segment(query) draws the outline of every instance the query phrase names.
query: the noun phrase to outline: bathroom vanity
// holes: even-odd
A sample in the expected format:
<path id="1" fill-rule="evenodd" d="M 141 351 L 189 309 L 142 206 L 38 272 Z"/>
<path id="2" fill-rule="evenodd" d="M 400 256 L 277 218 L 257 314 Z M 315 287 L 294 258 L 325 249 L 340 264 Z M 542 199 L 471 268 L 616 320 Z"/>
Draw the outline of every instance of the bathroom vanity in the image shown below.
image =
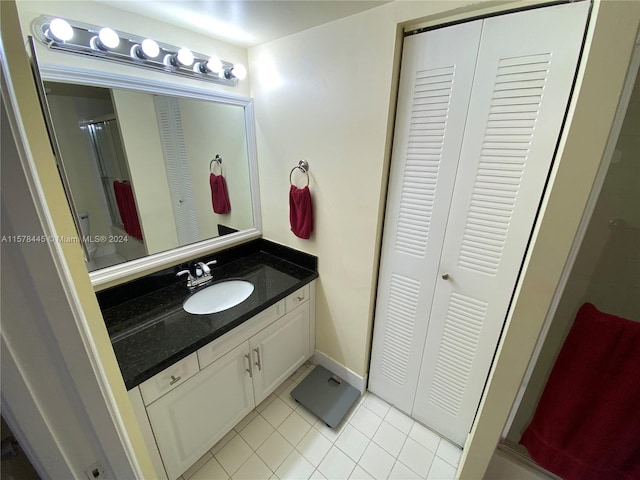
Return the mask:
<path id="1" fill-rule="evenodd" d="M 183 278 L 177 279 L 174 274 L 185 265 L 173 267 L 97 294 L 126 386 L 158 475 L 173 479 L 177 478 L 271 393 L 313 354 L 315 345 L 315 279 L 317 275 L 317 258 L 262 240 L 256 240 L 211 256 L 219 261 L 212 271 L 214 283 L 231 279 L 251 282 L 255 289 L 246 300 L 227 310 L 207 315 L 193 315 L 183 310 L 183 303 L 190 293 Z"/>

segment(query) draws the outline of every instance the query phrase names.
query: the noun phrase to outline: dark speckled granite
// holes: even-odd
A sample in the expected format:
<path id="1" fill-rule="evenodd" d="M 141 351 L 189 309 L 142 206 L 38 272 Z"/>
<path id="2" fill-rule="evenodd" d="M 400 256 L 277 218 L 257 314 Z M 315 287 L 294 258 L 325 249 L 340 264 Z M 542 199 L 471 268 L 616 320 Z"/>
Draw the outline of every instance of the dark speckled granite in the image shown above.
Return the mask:
<path id="1" fill-rule="evenodd" d="M 191 315 L 182 309 L 183 302 L 190 294 L 183 278 L 165 286 L 161 280 L 154 289 L 140 287 L 141 280 L 131 282 L 130 288 L 145 294 L 118 304 L 114 300 L 114 292 L 98 293 L 99 301 L 110 306 L 102 311 L 127 389 L 134 387 L 259 313 L 317 277 L 316 270 L 303 267 L 266 251 L 281 253 L 280 247 L 262 246 L 258 251 L 245 248 L 244 256 L 234 259 L 225 255 L 213 255 L 212 258 L 225 257 L 225 263 L 213 269 L 214 282 L 231 279 L 243 279 L 251 282 L 255 288 L 249 298 L 235 307 L 215 314 L 205 315 Z M 311 257 L 311 265 L 302 259 L 306 267 L 315 266 Z M 127 286 L 118 286 L 121 290 Z"/>

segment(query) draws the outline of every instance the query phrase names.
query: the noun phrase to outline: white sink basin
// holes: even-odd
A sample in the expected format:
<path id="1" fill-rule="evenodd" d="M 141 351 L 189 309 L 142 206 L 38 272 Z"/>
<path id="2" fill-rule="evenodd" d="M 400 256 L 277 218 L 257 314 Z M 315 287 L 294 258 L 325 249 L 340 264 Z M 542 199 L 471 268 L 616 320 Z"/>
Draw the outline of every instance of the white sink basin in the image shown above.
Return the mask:
<path id="1" fill-rule="evenodd" d="M 250 296 L 254 289 L 254 285 L 249 282 L 241 280 L 230 280 L 215 284 L 198 291 L 186 299 L 183 305 L 184 310 L 192 314 L 208 314 L 220 312 L 233 307 L 242 302 Z"/>

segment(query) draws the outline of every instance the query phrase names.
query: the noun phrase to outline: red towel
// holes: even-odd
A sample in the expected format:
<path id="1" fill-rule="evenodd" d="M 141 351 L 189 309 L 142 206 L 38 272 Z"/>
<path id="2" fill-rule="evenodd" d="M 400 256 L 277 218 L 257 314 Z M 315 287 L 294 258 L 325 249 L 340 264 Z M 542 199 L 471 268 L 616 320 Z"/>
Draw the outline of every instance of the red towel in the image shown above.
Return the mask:
<path id="1" fill-rule="evenodd" d="M 130 183 L 121 182 L 116 180 L 113 183 L 116 200 L 121 219 L 126 233 L 142 241 L 142 233 L 132 188 Z"/>
<path id="2" fill-rule="evenodd" d="M 291 184 L 289 195 L 290 219 L 291 231 L 300 238 L 305 239 L 309 239 L 313 229 L 313 217 L 311 196 L 308 185 L 301 189 Z"/>
<path id="3" fill-rule="evenodd" d="M 532 421 L 519 442 L 526 447 L 533 459 L 544 468 L 566 480 L 639 480 L 640 474 L 640 323 L 601 312 L 594 305 L 587 303 L 581 307 L 553 368 Z"/>
<path id="4" fill-rule="evenodd" d="M 216 214 L 228 214 L 231 210 L 229 197 L 225 179 L 222 175 L 217 175 L 211 172 L 210 177 L 210 181 L 213 209 Z"/>

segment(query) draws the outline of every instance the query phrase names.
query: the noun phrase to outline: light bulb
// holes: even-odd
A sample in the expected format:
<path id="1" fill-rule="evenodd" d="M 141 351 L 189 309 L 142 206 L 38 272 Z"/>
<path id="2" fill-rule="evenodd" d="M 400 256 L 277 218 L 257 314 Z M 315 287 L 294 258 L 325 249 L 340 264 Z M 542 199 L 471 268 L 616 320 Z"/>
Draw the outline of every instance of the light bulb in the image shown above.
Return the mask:
<path id="1" fill-rule="evenodd" d="M 219 72 L 222 70 L 223 66 L 221 60 L 216 56 L 212 56 L 206 63 L 206 67 L 208 71 L 215 72 Z"/>
<path id="2" fill-rule="evenodd" d="M 99 32 L 98 38 L 100 42 L 104 47 L 109 49 L 113 49 L 117 48 L 120 42 L 119 36 L 112 28 L 104 27 Z"/>
<path id="3" fill-rule="evenodd" d="M 143 54 L 146 58 L 154 58 L 158 56 L 160 52 L 160 49 L 158 45 L 154 40 L 150 39 L 144 39 L 140 47 Z"/>
<path id="4" fill-rule="evenodd" d="M 188 67 L 192 65 L 194 61 L 194 55 L 189 49 L 185 48 L 181 48 L 176 54 L 175 58 L 180 65 Z"/>
<path id="5" fill-rule="evenodd" d="M 53 36 L 55 40 L 62 41 L 68 41 L 72 39 L 74 34 L 72 26 L 65 20 L 60 18 L 55 18 L 50 22 L 49 27 L 49 33 Z"/>
<path id="6" fill-rule="evenodd" d="M 238 80 L 242 80 L 246 78 L 247 74 L 247 72 L 246 67 L 245 67 L 241 64 L 235 64 L 232 69 L 231 72 Z"/>

